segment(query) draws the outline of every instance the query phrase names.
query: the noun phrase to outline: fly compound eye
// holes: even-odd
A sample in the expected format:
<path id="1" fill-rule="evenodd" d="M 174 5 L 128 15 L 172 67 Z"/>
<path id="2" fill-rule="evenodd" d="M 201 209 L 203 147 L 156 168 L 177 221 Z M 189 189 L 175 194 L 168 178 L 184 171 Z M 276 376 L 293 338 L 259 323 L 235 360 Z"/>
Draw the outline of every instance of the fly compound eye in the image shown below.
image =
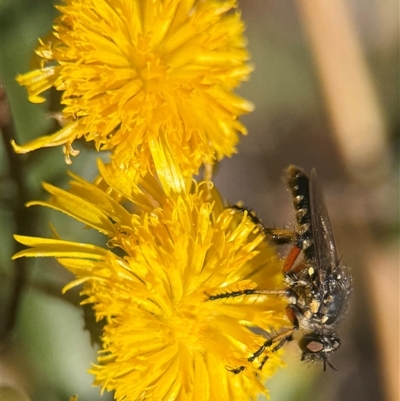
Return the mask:
<path id="1" fill-rule="evenodd" d="M 299 341 L 299 346 L 302 351 L 306 354 L 328 354 L 339 349 L 341 344 L 340 339 L 334 336 L 328 336 L 314 333 L 310 333 L 303 336 Z"/>
<path id="2" fill-rule="evenodd" d="M 309 334 L 304 336 L 299 340 L 299 346 L 302 351 L 306 353 L 317 354 L 323 352 L 325 348 L 325 343 L 323 337 L 319 335 L 313 334 Z"/>
<path id="3" fill-rule="evenodd" d="M 317 341 L 310 341 L 306 346 L 307 350 L 310 352 L 314 353 L 318 353 L 322 351 L 323 351 L 324 347 L 323 343 L 321 343 Z"/>

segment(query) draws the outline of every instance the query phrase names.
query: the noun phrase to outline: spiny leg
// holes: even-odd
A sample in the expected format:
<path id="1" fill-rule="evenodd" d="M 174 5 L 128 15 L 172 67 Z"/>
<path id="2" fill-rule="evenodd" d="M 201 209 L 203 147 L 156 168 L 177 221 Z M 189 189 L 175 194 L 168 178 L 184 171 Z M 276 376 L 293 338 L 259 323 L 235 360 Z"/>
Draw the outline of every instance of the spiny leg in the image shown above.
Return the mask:
<path id="1" fill-rule="evenodd" d="M 288 289 L 264 290 L 256 289 L 245 289 L 247 290 L 236 291 L 232 292 L 213 295 L 209 295 L 208 300 L 214 301 L 215 300 L 228 298 L 232 297 L 232 298 L 245 295 L 251 295 L 255 294 L 266 295 L 290 296 L 292 291 Z M 275 347 L 274 352 L 280 348 L 288 339 L 297 328 L 295 327 L 288 330 L 269 339 L 260 347 L 258 351 L 251 356 L 248 360 L 249 362 L 253 362 L 255 358 L 256 358 L 264 352 L 265 348 L 272 346 L 275 342 L 279 341 L 278 347 Z M 238 368 L 234 368 L 226 367 L 227 370 L 235 374 L 241 373 L 245 368 L 245 366 L 239 366 Z M 262 363 L 261 368 L 263 366 L 267 359 L 266 357 Z"/>
<path id="2" fill-rule="evenodd" d="M 295 272 L 293 269 L 294 264 L 303 249 L 309 247 L 309 232 L 307 231 L 302 234 L 285 229 L 269 228 L 265 227 L 253 211 L 247 208 L 236 205 L 234 205 L 229 208 L 243 214 L 246 212 L 248 217 L 257 227 L 260 231 L 277 245 L 290 244 L 294 244 L 288 255 L 286 256 L 283 267 L 283 273 L 286 273 L 290 271 Z"/>
<path id="3" fill-rule="evenodd" d="M 278 350 L 287 340 L 288 342 L 288 338 L 291 338 L 293 334 L 299 328 L 294 326 L 293 328 L 287 329 L 281 333 L 276 335 L 265 341 L 261 347 L 250 357 L 248 359 L 249 362 L 252 362 L 262 354 L 265 350 L 265 349 L 270 347 L 274 344 L 278 342 Z"/>
<path id="4" fill-rule="evenodd" d="M 294 332 L 299 328 L 293 327 L 288 329 L 283 332 L 272 337 L 265 341 L 259 349 L 250 357 L 248 359 L 249 362 L 253 362 L 257 358 L 264 352 L 266 348 L 270 348 L 273 345 L 278 342 L 278 345 L 272 351 L 275 352 L 288 341 L 290 341 Z M 238 368 L 234 368 L 226 367 L 227 370 L 235 374 L 238 374 L 245 370 L 245 366 L 239 366 Z M 260 368 L 260 370 L 268 358 L 267 356 L 262 362 Z"/>
<path id="5" fill-rule="evenodd" d="M 282 339 L 278 344 L 278 345 L 273 348 L 272 352 L 274 353 L 278 351 L 285 343 L 291 341 L 292 339 L 292 335 L 289 335 L 289 336 Z M 263 359 L 260 364 L 259 368 L 261 371 L 264 365 L 267 361 L 269 359 L 269 355 L 266 355 Z"/>
<path id="6" fill-rule="evenodd" d="M 236 291 L 223 293 L 214 295 L 209 295 L 207 300 L 212 301 L 220 299 L 231 298 L 242 296 L 258 294 L 259 295 L 273 295 L 284 296 L 288 297 L 292 295 L 292 291 L 289 289 L 273 289 L 269 290 L 269 289 L 264 290 L 260 289 L 246 289 L 244 290 Z"/>
<path id="7" fill-rule="evenodd" d="M 302 250 L 309 247 L 307 233 L 302 234 L 283 229 L 265 228 L 254 212 L 247 208 L 234 205 L 230 209 L 243 213 L 247 212 L 247 217 L 252 221 L 263 234 L 277 244 L 293 244 L 292 248 L 286 257 L 283 266 L 282 271 L 285 276 L 291 273 L 296 273 L 306 266 L 301 263 L 294 267 L 295 263 Z M 248 358 L 248 362 L 253 362 L 257 358 L 267 349 L 278 343 L 271 351 L 276 352 L 287 342 L 292 340 L 292 336 L 295 331 L 299 329 L 299 323 L 296 314 L 299 310 L 295 303 L 287 306 L 286 311 L 289 319 L 294 326 L 276 335 L 265 341 L 262 345 L 252 356 Z M 209 296 L 209 300 L 214 300 L 253 294 L 268 295 L 280 295 L 289 298 L 296 295 L 291 289 L 270 290 L 249 289 L 214 295 Z M 226 369 L 235 374 L 238 374 L 244 370 L 246 366 L 240 366 L 237 368 L 226 367 Z M 261 370 L 268 359 L 268 355 L 262 359 L 260 366 Z"/>
<path id="8" fill-rule="evenodd" d="M 276 335 L 271 337 L 263 343 L 257 351 L 250 357 L 248 359 L 249 362 L 253 362 L 257 358 L 264 352 L 266 348 L 269 348 L 275 344 L 278 343 L 276 347 L 272 350 L 275 352 L 284 345 L 287 341 L 291 341 L 293 333 L 299 329 L 299 322 L 297 316 L 300 310 L 296 305 L 288 305 L 286 308 L 286 313 L 289 320 L 293 326 Z M 246 368 L 243 366 L 234 369 L 230 368 L 226 368 L 230 371 L 235 374 L 242 372 Z M 261 363 L 260 370 L 268 358 L 267 356 Z"/>
<path id="9" fill-rule="evenodd" d="M 234 374 L 238 374 L 242 372 L 244 369 L 245 371 L 245 366 L 241 366 L 237 368 L 231 368 L 227 366 L 226 365 L 225 369 Z"/>
<path id="10" fill-rule="evenodd" d="M 227 208 L 244 214 L 246 212 L 248 217 L 257 227 L 261 232 L 278 245 L 288 244 L 294 242 L 298 236 L 296 232 L 285 229 L 269 228 L 265 227 L 263 224 L 252 210 L 246 207 L 242 207 L 237 205 L 234 205 Z"/>

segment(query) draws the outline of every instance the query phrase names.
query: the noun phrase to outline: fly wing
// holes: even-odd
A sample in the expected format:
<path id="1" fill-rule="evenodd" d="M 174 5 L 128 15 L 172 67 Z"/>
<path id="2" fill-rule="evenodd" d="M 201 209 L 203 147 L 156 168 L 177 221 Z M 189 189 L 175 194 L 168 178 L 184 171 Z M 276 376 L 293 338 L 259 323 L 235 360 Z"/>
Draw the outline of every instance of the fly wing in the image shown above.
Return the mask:
<path id="1" fill-rule="evenodd" d="M 329 294 L 333 299 L 329 304 L 329 309 L 330 319 L 325 323 L 328 325 L 336 324 L 344 315 L 348 308 L 350 294 L 352 286 L 352 277 L 350 269 L 338 257 L 334 236 L 324 199 L 317 182 L 317 177 L 315 169 L 312 169 L 310 173 L 310 199 L 312 235 L 314 243 L 316 260 L 315 267 L 317 271 L 321 287 L 324 288 L 323 295 Z M 330 282 L 329 289 L 326 286 L 327 278 Z"/>
<path id="2" fill-rule="evenodd" d="M 323 196 L 318 186 L 317 179 L 316 170 L 312 169 L 310 173 L 310 186 L 309 190 L 310 199 L 311 219 L 312 235 L 315 249 L 316 261 L 316 266 L 321 282 L 324 282 L 324 278 L 330 274 L 339 264 L 333 232 Z"/>

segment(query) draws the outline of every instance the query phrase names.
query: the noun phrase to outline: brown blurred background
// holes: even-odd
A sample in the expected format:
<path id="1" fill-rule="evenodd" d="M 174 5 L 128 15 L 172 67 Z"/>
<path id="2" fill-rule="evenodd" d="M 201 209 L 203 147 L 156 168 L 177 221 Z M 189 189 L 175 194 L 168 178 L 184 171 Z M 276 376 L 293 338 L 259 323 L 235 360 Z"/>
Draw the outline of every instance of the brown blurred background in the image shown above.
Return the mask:
<path id="1" fill-rule="evenodd" d="M 282 180 L 284 167 L 295 164 L 305 169 L 316 168 L 325 196 L 340 254 L 353 271 L 354 289 L 350 311 L 340 326 L 342 348 L 331 360 L 338 371 L 322 372 L 322 367 L 301 363 L 295 343 L 288 345 L 286 354 L 287 368 L 280 371 L 269 383 L 273 401 L 397 401 L 399 397 L 399 161 L 399 4 L 393 0 L 241 0 L 240 4 L 247 27 L 247 36 L 255 70 L 250 80 L 240 88 L 240 93 L 255 103 L 256 111 L 243 119 L 250 133 L 241 140 L 238 154 L 220 163 L 215 180 L 224 197 L 232 203 L 240 201 L 255 210 L 265 225 L 283 226 L 294 223 L 291 199 Z M 67 179 L 60 149 L 47 149 L 9 160 L 2 142 L 2 205 L 1 304 L 3 328 L 14 289 L 15 270 L 23 271 L 27 283 L 21 286 L 21 298 L 12 339 L 2 346 L 3 381 L 29 394 L 34 401 L 67 400 L 71 394 L 80 393 L 80 400 L 99 400 L 99 389 L 90 389 L 92 378 L 85 372 L 90 363 L 95 360 L 95 351 L 88 350 L 90 340 L 87 332 L 77 332 L 76 327 L 83 327 L 82 313 L 74 307 L 76 294 L 60 298 L 58 291 L 69 277 L 54 261 L 32 261 L 24 269 L 9 260 L 16 249 L 11 237 L 12 233 L 49 235 L 47 221 L 52 220 L 63 237 L 76 239 L 76 226 L 61 216 L 42 210 L 20 208 L 21 200 L 44 198 L 40 183 L 42 179 L 63 186 Z M 25 90 L 14 83 L 15 74 L 28 71 L 31 52 L 39 37 L 46 34 L 56 13 L 50 0 L 2 0 L 2 76 L 9 98 L 20 143 L 54 129 L 54 122 L 48 119 L 46 106 L 28 104 Z M 93 152 L 82 144 L 80 155 L 69 169 L 84 174 L 89 180 L 95 176 Z M 23 193 L 14 182 L 19 167 L 24 178 Z M 93 240 L 87 232 L 82 232 L 82 239 Z"/>

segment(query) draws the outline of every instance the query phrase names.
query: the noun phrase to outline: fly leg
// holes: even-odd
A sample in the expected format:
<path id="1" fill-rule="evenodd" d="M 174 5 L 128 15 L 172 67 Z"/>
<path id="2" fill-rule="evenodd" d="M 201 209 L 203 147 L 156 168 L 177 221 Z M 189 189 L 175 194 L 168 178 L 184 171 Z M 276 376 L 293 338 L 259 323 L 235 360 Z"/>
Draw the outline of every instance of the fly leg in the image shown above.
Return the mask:
<path id="1" fill-rule="evenodd" d="M 288 289 L 274 289 L 270 290 L 250 289 L 245 289 L 245 290 L 229 292 L 213 295 L 208 295 L 208 300 L 212 301 L 220 299 L 231 298 L 233 298 L 245 295 L 251 295 L 255 294 L 266 295 L 277 295 L 289 297 L 292 293 L 292 291 Z"/>
<path id="2" fill-rule="evenodd" d="M 248 359 L 249 362 L 253 362 L 257 358 L 268 348 L 272 347 L 275 343 L 279 343 L 273 350 L 273 352 L 277 351 L 283 344 L 292 339 L 292 334 L 298 329 L 294 327 L 286 330 L 276 335 L 271 337 L 263 343 L 261 347 L 250 357 Z M 235 374 L 238 374 L 245 370 L 245 366 L 240 366 L 237 368 L 232 368 L 226 367 L 227 370 Z M 261 364 L 260 370 L 264 364 L 267 360 L 269 356 L 266 356 Z"/>
<path id="3" fill-rule="evenodd" d="M 276 244 L 279 245 L 287 244 L 291 243 L 295 241 L 297 236 L 296 232 L 291 231 L 286 229 L 268 228 L 263 225 L 263 224 L 253 211 L 249 208 L 236 205 L 233 205 L 228 208 L 240 213 L 246 214 L 249 219 L 256 225 L 260 232 L 261 232 Z"/>
<path id="4" fill-rule="evenodd" d="M 299 329 L 299 322 L 297 318 L 296 313 L 298 309 L 295 305 L 288 305 L 286 308 L 286 313 L 289 319 L 293 326 L 276 335 L 265 341 L 263 345 L 247 360 L 250 362 L 252 362 L 257 358 L 264 352 L 266 348 L 269 348 L 276 343 L 278 344 L 274 351 L 276 351 L 286 342 L 291 340 L 293 333 Z"/>
<path id="5" fill-rule="evenodd" d="M 278 345 L 273 348 L 272 352 L 276 352 L 287 342 L 288 342 L 292 340 L 292 335 L 289 335 L 289 336 L 282 339 L 278 344 Z M 268 361 L 269 357 L 270 356 L 266 355 L 261 362 L 259 368 L 261 370 L 266 362 Z"/>
<path id="6" fill-rule="evenodd" d="M 292 340 L 293 333 L 299 329 L 299 322 L 295 313 L 300 311 L 298 307 L 294 305 L 288 305 L 286 308 L 286 313 L 289 319 L 293 326 L 290 328 L 286 329 L 282 332 L 271 337 L 263 343 L 260 347 L 252 356 L 248 358 L 248 361 L 252 363 L 257 358 L 267 349 L 272 347 L 275 344 L 277 344 L 273 350 L 274 353 L 283 346 L 287 342 Z M 238 374 L 244 370 L 246 366 L 240 366 L 237 368 L 231 368 L 227 367 L 227 370 L 235 374 Z M 261 369 L 267 360 L 269 356 L 266 356 L 261 363 L 260 368 Z"/>
<path id="7" fill-rule="evenodd" d="M 260 232 L 261 232 L 273 242 L 278 245 L 292 244 L 293 246 L 286 258 L 282 269 L 284 274 L 290 272 L 296 273 L 298 271 L 302 269 L 302 265 L 293 268 L 296 260 L 302 251 L 307 252 L 311 245 L 310 238 L 310 227 L 306 224 L 299 226 L 300 232 L 285 229 L 271 228 L 265 227 L 253 211 L 247 208 L 236 205 L 234 205 L 229 208 L 235 211 L 244 214 L 246 213 L 247 217 L 256 225 Z"/>

